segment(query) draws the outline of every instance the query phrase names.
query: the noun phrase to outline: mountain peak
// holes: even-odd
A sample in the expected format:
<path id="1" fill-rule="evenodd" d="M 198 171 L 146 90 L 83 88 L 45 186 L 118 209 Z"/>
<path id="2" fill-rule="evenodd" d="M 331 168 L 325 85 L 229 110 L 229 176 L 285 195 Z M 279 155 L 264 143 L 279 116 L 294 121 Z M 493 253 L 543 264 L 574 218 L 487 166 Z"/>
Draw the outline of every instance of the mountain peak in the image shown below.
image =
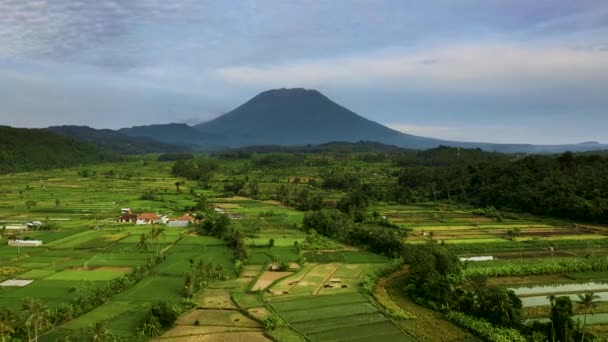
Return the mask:
<path id="1" fill-rule="evenodd" d="M 313 89 L 297 88 L 280 88 L 276 89 L 273 89 L 265 91 L 259 94 L 258 96 L 263 95 L 281 96 L 294 95 L 323 95 L 318 91 Z"/>
<path id="2" fill-rule="evenodd" d="M 229 137 L 232 146 L 262 145 L 266 144 L 285 145 L 296 145 L 325 143 L 331 141 L 378 141 L 392 143 L 397 142 L 408 136 L 366 119 L 347 109 L 337 104 L 317 90 L 301 88 L 281 88 L 264 91 L 232 111 L 210 121 L 193 127 L 206 134 L 214 133 Z"/>

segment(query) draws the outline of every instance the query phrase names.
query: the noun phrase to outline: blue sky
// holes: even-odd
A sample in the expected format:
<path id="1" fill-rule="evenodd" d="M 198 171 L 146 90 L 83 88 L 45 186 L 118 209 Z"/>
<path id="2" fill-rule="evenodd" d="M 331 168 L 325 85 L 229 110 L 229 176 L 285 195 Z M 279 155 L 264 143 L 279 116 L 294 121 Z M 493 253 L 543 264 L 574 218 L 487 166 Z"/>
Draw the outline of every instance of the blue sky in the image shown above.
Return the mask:
<path id="1" fill-rule="evenodd" d="M 608 142 L 608 1 L 495 0 L 439 1 L 279 0 L 198 1 L 134 0 L 0 0 L 0 124 L 24 127 L 75 124 L 107 129 L 155 123 L 204 121 L 229 111 L 260 92 L 271 88 L 300 87 L 317 89 L 337 102 L 363 116 L 408 133 L 455 140 L 527 143 L 571 143 L 592 140 Z"/>

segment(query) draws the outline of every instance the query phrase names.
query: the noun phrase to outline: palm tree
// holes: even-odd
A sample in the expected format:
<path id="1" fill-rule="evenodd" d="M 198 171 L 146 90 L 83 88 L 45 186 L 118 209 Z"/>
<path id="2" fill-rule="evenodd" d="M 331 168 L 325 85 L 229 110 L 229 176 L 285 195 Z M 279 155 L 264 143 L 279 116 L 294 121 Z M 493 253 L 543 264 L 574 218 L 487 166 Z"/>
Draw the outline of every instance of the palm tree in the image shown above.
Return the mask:
<path id="1" fill-rule="evenodd" d="M 601 298 L 592 291 L 588 291 L 583 294 L 578 294 L 579 301 L 577 302 L 584 308 L 584 318 L 582 330 L 581 342 L 584 341 L 586 322 L 587 315 L 590 311 L 592 314 L 597 305 L 594 300 Z"/>
<path id="2" fill-rule="evenodd" d="M 88 331 L 89 341 L 94 342 L 101 342 L 114 341 L 117 339 L 113 335 L 105 326 L 102 322 L 98 322 L 94 325 L 90 325 Z"/>
<path id="3" fill-rule="evenodd" d="M 184 283 L 184 293 L 186 298 L 192 298 L 194 290 L 193 291 L 194 283 L 194 277 L 190 273 L 186 275 Z"/>
<path id="4" fill-rule="evenodd" d="M 551 294 L 546 297 L 550 302 L 551 307 L 553 307 L 555 304 L 556 296 L 553 294 Z M 555 334 L 556 336 L 555 328 L 553 322 L 553 320 L 551 320 L 551 335 L 554 342 L 555 340 Z"/>
<path id="5" fill-rule="evenodd" d="M 156 254 L 157 253 L 158 255 L 158 252 L 160 245 L 159 239 L 160 237 L 165 236 L 164 231 L 164 229 L 162 228 L 153 227 L 149 234 L 150 239 L 151 239 L 157 242 Z"/>
<path id="6" fill-rule="evenodd" d="M 553 294 L 551 294 L 546 297 L 550 302 L 551 306 L 553 306 L 555 302 L 556 298 L 557 297 Z"/>
<path id="7" fill-rule="evenodd" d="M 140 239 L 137 245 L 136 244 L 136 248 L 141 249 L 147 251 L 148 249 L 148 245 L 147 241 L 148 237 L 145 233 L 143 233 L 140 235 Z"/>
<path id="8" fill-rule="evenodd" d="M 32 341 L 31 333 L 33 328 L 34 337 L 34 341 L 38 342 L 38 332 L 46 328 L 51 325 L 49 311 L 47 307 L 41 300 L 32 298 L 25 298 L 22 304 L 22 309 L 26 317 L 25 323 L 28 335 L 28 341 Z"/>

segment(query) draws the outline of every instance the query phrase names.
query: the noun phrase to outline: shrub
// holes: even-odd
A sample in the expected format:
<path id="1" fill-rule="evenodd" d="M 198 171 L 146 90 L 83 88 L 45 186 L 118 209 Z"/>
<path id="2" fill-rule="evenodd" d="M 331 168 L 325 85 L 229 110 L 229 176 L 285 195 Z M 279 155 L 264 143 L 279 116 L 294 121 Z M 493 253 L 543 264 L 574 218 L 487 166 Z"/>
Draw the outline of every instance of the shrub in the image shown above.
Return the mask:
<path id="1" fill-rule="evenodd" d="M 449 320 L 479 336 L 485 340 L 491 342 L 526 342 L 526 338 L 518 331 L 514 329 L 494 326 L 485 320 L 472 317 L 457 311 L 450 311 L 445 315 Z"/>
<path id="2" fill-rule="evenodd" d="M 282 325 L 282 321 L 281 320 L 277 315 L 273 314 L 272 313 L 269 317 L 262 322 L 263 326 L 266 331 L 272 331 Z"/>

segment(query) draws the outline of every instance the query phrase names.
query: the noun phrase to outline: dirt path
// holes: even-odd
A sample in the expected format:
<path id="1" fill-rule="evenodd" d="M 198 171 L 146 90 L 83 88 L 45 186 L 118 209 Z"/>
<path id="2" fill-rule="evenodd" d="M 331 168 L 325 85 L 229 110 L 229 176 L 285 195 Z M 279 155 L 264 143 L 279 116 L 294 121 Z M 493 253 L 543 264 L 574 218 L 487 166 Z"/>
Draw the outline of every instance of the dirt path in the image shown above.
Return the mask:
<path id="1" fill-rule="evenodd" d="M 329 264 L 332 265 L 333 269 L 324 279 L 319 285 L 313 292 L 312 294 L 314 295 L 318 295 L 320 290 L 322 289 L 325 284 L 329 282 L 329 281 L 334 275 L 338 270 L 342 264 Z"/>

